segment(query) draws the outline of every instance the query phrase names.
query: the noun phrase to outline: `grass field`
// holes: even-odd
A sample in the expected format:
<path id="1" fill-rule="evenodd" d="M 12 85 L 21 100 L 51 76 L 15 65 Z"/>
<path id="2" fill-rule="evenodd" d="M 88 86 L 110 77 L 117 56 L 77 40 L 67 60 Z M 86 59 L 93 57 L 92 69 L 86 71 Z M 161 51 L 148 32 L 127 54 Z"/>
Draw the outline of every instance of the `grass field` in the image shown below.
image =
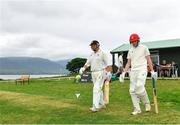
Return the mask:
<path id="1" fill-rule="evenodd" d="M 73 80 L 44 79 L 34 79 L 30 81 L 30 85 L 15 85 L 13 81 L 0 81 L 0 123 L 9 124 L 9 123 L 24 124 L 50 124 L 48 123 L 55 124 L 57 123 L 62 124 L 106 124 L 117 124 L 121 123 L 138 124 L 155 124 L 180 123 L 180 80 L 159 80 L 157 86 L 158 99 L 159 107 L 159 114 L 155 114 L 153 104 L 151 112 L 147 113 L 144 110 L 144 105 L 141 106 L 143 112 L 137 116 L 131 116 L 130 114 L 133 109 L 132 104 L 128 90 L 129 86 L 129 81 L 126 79 L 125 84 L 121 84 L 117 81 L 113 82 L 110 86 L 110 103 L 106 109 L 102 109 L 100 112 L 94 113 L 89 112 L 88 110 L 92 103 L 92 84 L 83 83 L 79 84 L 74 83 Z M 152 85 L 150 80 L 147 80 L 146 87 L 152 104 L 153 97 L 152 96 Z M 79 99 L 76 98 L 75 93 L 81 93 Z"/>

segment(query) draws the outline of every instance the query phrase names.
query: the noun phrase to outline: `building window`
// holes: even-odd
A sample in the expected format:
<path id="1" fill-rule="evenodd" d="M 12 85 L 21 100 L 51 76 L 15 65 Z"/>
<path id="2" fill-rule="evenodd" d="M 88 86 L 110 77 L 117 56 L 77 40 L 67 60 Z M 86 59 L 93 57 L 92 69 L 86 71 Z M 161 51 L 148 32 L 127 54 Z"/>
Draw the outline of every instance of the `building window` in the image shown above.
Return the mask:
<path id="1" fill-rule="evenodd" d="M 158 64 L 159 66 L 159 51 L 158 50 L 155 50 L 151 51 L 151 57 L 153 64 Z"/>
<path id="2" fill-rule="evenodd" d="M 159 55 L 157 55 L 153 54 L 152 56 L 151 54 L 152 63 L 154 64 L 158 64 L 159 66 Z"/>

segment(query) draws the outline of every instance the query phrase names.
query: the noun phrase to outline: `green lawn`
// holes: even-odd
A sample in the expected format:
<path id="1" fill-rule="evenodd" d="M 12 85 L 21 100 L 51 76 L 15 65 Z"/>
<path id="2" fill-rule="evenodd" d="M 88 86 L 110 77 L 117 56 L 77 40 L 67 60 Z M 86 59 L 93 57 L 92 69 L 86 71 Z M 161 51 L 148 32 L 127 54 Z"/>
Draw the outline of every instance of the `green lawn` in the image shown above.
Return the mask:
<path id="1" fill-rule="evenodd" d="M 106 124 L 116 124 L 120 123 L 139 124 L 150 123 L 154 124 L 159 123 L 159 124 L 170 123 L 180 123 L 180 80 L 158 80 L 157 90 L 159 107 L 159 114 L 155 114 L 153 104 L 151 112 L 147 113 L 144 110 L 144 105 L 141 106 L 143 111 L 140 115 L 136 116 L 131 116 L 130 114 L 133 109 L 132 104 L 128 90 L 130 81 L 126 80 L 125 84 L 121 84 L 117 81 L 113 82 L 110 86 L 110 103 L 106 109 L 102 109 L 100 112 L 94 113 L 89 112 L 88 110 L 92 103 L 92 84 L 88 83 L 84 84 L 85 83 L 77 84 L 71 80 L 45 79 L 37 80 L 39 79 L 34 79 L 30 81 L 30 85 L 15 85 L 13 81 L 0 81 L 0 123 L 9 124 L 9 123 L 24 124 L 47 124 L 51 123 L 68 124 Z M 150 80 L 148 80 L 146 86 L 148 93 L 150 97 L 151 104 L 153 99 L 152 94 L 152 85 Z M 79 99 L 76 98 L 75 93 L 81 93 Z"/>

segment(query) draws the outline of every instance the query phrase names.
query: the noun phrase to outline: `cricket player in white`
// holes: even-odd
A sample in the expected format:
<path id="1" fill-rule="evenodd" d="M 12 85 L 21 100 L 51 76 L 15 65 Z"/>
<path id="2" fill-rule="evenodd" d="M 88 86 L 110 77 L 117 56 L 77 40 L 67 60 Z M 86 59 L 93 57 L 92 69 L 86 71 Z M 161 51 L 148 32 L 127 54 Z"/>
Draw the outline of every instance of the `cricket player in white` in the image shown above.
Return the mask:
<path id="1" fill-rule="evenodd" d="M 118 64 L 119 68 L 123 67 L 123 53 L 121 52 L 118 58 Z"/>
<path id="2" fill-rule="evenodd" d="M 87 61 L 84 66 L 80 69 L 79 73 L 82 74 L 85 70 L 87 68 L 90 66 L 91 66 L 92 78 L 94 86 L 93 87 L 93 106 L 89 109 L 93 112 L 97 112 L 100 109 L 105 106 L 104 104 L 103 97 L 103 93 L 102 89 L 104 81 L 104 76 L 103 78 L 104 70 L 109 71 L 111 71 L 111 66 L 106 54 L 99 48 L 100 45 L 98 41 L 94 40 L 93 40 L 90 45 L 93 52 L 87 60 Z"/>
<path id="3" fill-rule="evenodd" d="M 157 74 L 154 72 L 151 59 L 150 57 L 150 53 L 147 47 L 139 43 L 140 41 L 140 37 L 136 34 L 132 34 L 129 39 L 130 43 L 133 47 L 129 50 L 127 57 L 128 61 L 123 72 L 120 76 L 120 80 L 123 81 L 125 74 L 131 66 L 130 74 L 129 72 L 130 80 L 130 88 L 129 90 L 134 108 L 134 111 L 130 114 L 135 115 L 136 115 L 142 112 L 141 111 L 139 103 L 140 99 L 145 105 L 145 109 L 148 113 L 149 112 L 151 108 L 149 99 L 145 88 L 145 84 L 147 75 L 147 65 L 149 66 L 151 73 L 151 77 L 157 79 Z"/>

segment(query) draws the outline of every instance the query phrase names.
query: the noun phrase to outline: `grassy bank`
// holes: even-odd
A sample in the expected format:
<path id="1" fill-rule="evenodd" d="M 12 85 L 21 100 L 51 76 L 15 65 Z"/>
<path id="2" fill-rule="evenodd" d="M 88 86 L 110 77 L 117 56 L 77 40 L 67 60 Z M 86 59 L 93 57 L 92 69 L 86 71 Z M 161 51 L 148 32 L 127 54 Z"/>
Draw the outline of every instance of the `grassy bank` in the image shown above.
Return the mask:
<path id="1" fill-rule="evenodd" d="M 82 83 L 77 85 L 73 80 L 47 79 L 34 79 L 30 81 L 30 85 L 15 85 L 13 81 L 0 81 L 0 123 L 14 123 L 21 124 L 25 123 L 38 124 L 58 123 L 61 124 L 82 123 L 86 124 L 111 123 L 134 123 L 132 124 L 140 123 L 157 123 L 161 124 L 168 123 L 180 123 L 180 80 L 159 80 L 157 85 L 159 108 L 159 114 L 155 114 L 153 106 L 152 104 L 152 111 L 148 113 L 144 112 L 144 105 L 141 106 L 143 111 L 140 115 L 136 116 L 131 116 L 130 113 L 133 109 L 128 89 L 130 81 L 126 80 L 125 84 L 121 84 L 117 81 L 113 82 L 110 86 L 110 103 L 106 109 L 102 109 L 100 112 L 94 113 L 89 112 L 88 110 L 92 103 L 92 84 L 86 84 Z M 151 101 L 151 103 L 153 99 L 152 94 L 152 85 L 150 80 L 147 80 L 146 87 Z M 75 95 L 77 93 L 81 93 L 78 100 Z"/>

